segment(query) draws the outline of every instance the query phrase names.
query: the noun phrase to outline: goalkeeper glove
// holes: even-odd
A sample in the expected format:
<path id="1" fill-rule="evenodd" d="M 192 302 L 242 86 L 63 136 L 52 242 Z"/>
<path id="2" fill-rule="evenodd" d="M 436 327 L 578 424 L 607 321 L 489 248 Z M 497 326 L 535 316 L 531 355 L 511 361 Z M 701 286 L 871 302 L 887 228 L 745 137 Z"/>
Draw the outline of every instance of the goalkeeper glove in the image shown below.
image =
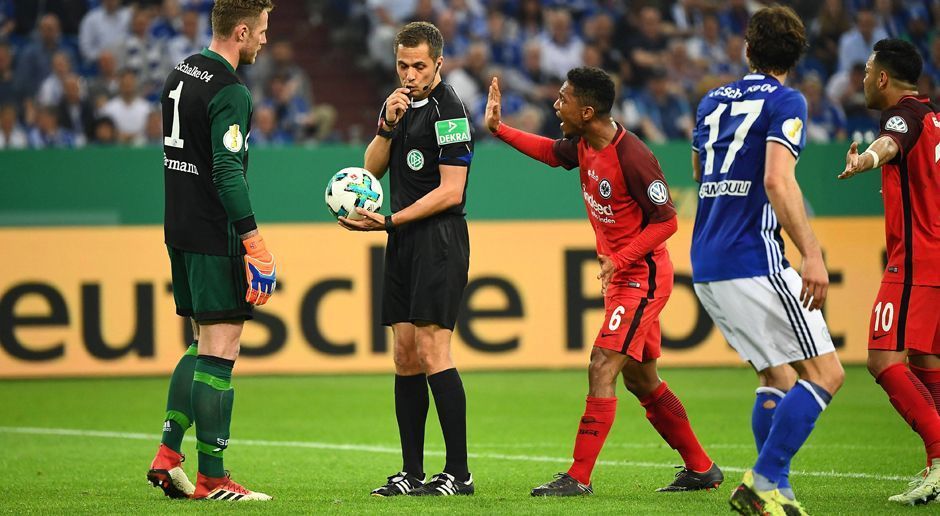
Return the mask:
<path id="1" fill-rule="evenodd" d="M 257 306 L 264 305 L 276 289 L 276 266 L 274 257 L 266 248 L 263 239 L 260 234 L 256 235 L 242 241 L 247 253 L 244 257 L 248 289 L 246 295 L 246 301 Z"/>

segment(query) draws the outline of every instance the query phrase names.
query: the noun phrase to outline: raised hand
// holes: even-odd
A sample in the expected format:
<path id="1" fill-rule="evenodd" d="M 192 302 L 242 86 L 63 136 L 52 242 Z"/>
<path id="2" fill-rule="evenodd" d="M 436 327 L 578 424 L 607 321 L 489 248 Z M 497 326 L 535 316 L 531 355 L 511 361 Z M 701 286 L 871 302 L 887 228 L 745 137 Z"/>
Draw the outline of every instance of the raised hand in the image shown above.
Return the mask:
<path id="1" fill-rule="evenodd" d="M 390 94 L 386 101 L 385 120 L 387 125 L 392 126 L 396 125 L 410 105 L 408 94 L 410 89 L 402 87 L 395 90 Z"/>
<path id="2" fill-rule="evenodd" d="M 498 79 L 494 76 L 490 85 L 485 111 L 484 120 L 486 126 L 492 133 L 496 133 L 501 120 L 501 94 L 498 85 Z"/>
<path id="3" fill-rule="evenodd" d="M 846 165 L 844 171 L 836 178 L 841 179 L 847 179 L 861 172 L 858 150 L 858 143 L 853 141 L 846 155 Z"/>

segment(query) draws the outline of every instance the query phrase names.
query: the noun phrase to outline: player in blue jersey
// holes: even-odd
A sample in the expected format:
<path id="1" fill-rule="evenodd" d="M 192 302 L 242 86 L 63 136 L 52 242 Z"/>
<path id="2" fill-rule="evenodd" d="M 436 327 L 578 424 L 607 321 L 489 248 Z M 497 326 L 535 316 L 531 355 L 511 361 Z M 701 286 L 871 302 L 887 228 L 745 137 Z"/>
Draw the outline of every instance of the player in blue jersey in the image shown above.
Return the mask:
<path id="1" fill-rule="evenodd" d="M 709 91 L 699 104 L 693 140 L 692 160 L 695 179 L 701 183 L 691 251 L 695 292 L 727 340 L 756 371 L 760 383 L 752 416 L 752 427 L 758 451 L 757 461 L 731 496 L 731 507 L 742 514 L 804 514 L 788 481 L 790 461 L 808 437 L 817 419 L 841 385 L 845 377 L 821 312 L 829 281 L 821 249 L 808 222 L 802 195 L 795 177 L 795 163 L 805 143 L 806 101 L 801 94 L 783 84 L 807 45 L 803 23 L 789 7 L 770 7 L 753 14 L 746 32 L 747 54 L 752 72 L 739 80 Z M 802 255 L 802 272 L 797 274 L 785 257 L 781 229 L 786 231 Z"/>

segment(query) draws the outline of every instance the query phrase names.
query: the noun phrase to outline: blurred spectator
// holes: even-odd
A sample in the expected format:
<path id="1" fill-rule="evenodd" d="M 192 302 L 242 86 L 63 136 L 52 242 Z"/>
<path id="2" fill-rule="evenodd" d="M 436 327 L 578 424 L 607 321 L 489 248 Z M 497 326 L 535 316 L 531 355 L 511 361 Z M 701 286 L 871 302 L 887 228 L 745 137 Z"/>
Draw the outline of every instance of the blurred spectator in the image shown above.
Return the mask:
<path id="1" fill-rule="evenodd" d="M 414 10 L 406 17 L 408 21 L 423 21 L 433 23 L 437 20 L 437 15 L 434 4 L 432 0 L 416 0 Z"/>
<path id="2" fill-rule="evenodd" d="M 508 19 L 500 10 L 492 9 L 487 16 L 487 40 L 489 44 L 491 61 L 495 64 L 503 67 L 518 68 L 522 66 L 522 41 L 519 36 L 519 30 L 514 20 Z"/>
<path id="3" fill-rule="evenodd" d="M 721 61 L 710 64 L 708 71 L 713 74 L 729 76 L 731 80 L 742 77 L 749 72 L 749 67 L 746 59 L 744 38 L 737 35 L 731 35 L 726 40 L 724 51 L 724 57 Z"/>
<path id="4" fill-rule="evenodd" d="M 111 118 L 105 116 L 97 118 L 94 123 L 94 136 L 92 142 L 97 145 L 113 145 L 118 143 L 118 137 L 117 130 L 113 121 Z"/>
<path id="5" fill-rule="evenodd" d="M 450 0 L 444 11 L 451 11 L 456 16 L 459 31 L 475 40 L 484 38 L 487 34 L 487 25 L 481 0 Z"/>
<path id="6" fill-rule="evenodd" d="M 271 108 L 275 113 L 279 129 L 290 135 L 297 142 L 313 140 L 322 141 L 329 139 L 336 117 L 336 110 L 332 106 L 324 104 L 312 107 L 298 94 L 285 74 L 274 75 L 269 84 L 269 92 L 267 98 L 262 106 Z"/>
<path id="7" fill-rule="evenodd" d="M 825 0 L 817 18 L 809 24 L 808 30 L 812 43 L 809 53 L 817 58 L 826 68 L 828 73 L 832 73 L 838 64 L 839 46 L 839 40 L 842 34 L 850 30 L 852 26 L 849 15 L 842 0 Z"/>
<path id="8" fill-rule="evenodd" d="M 311 81 L 307 73 L 295 62 L 292 44 L 286 41 L 281 41 L 271 44 L 270 51 L 262 52 L 257 63 L 248 68 L 250 80 L 255 86 L 256 96 L 263 98 L 265 88 L 274 76 L 279 75 L 285 78 L 292 93 L 300 95 L 305 102 L 312 103 Z"/>
<path id="9" fill-rule="evenodd" d="M 635 78 L 642 82 L 650 74 L 652 69 L 661 66 L 665 59 L 668 44 L 668 40 L 663 32 L 663 25 L 659 11 L 655 7 L 647 6 L 640 10 L 638 17 L 636 29 L 625 28 L 627 34 L 632 33 L 633 37 L 623 37 L 626 44 L 623 50 L 623 54 L 631 59 Z"/>
<path id="10" fill-rule="evenodd" d="M 127 38 L 131 19 L 132 12 L 130 8 L 121 6 L 123 0 L 101 0 L 100 5 L 88 13 L 82 21 L 79 30 L 79 42 L 82 58 L 87 62 L 95 62 L 103 50 L 116 48 Z"/>
<path id="11" fill-rule="evenodd" d="M 3 104 L 0 108 L 0 150 L 7 149 L 23 149 L 27 147 L 29 143 L 27 134 L 17 121 L 17 112 L 16 107 L 12 104 Z"/>
<path id="12" fill-rule="evenodd" d="M 254 110 L 251 137 L 252 145 L 256 145 L 260 147 L 289 145 L 293 143 L 293 136 L 279 128 L 277 118 L 274 110 L 271 107 L 263 106 L 258 109 Z"/>
<path id="13" fill-rule="evenodd" d="M 525 40 L 541 35 L 543 31 L 543 14 L 540 0 L 521 0 L 518 12 L 518 23 L 521 33 L 521 38 Z"/>
<path id="14" fill-rule="evenodd" d="M 14 16 L 14 0 L 0 0 L 0 42 L 6 41 L 16 26 Z"/>
<path id="15" fill-rule="evenodd" d="M 838 71 L 847 71 L 854 65 L 860 63 L 864 64 L 867 60 L 875 43 L 882 39 L 887 38 L 887 34 L 882 28 L 877 26 L 877 21 L 873 12 L 869 10 L 859 10 L 856 16 L 856 27 L 841 36 L 839 42 L 839 58 Z"/>
<path id="16" fill-rule="evenodd" d="M 104 50 L 99 54 L 98 65 L 98 74 L 90 79 L 88 86 L 88 95 L 98 109 L 102 108 L 105 102 L 118 94 L 120 81 L 119 72 L 117 64 L 117 60 L 113 52 L 109 50 Z"/>
<path id="17" fill-rule="evenodd" d="M 747 0 L 730 0 L 720 12 L 720 22 L 721 28 L 724 32 L 743 36 L 752 13 Z"/>
<path id="18" fill-rule="evenodd" d="M 69 131 L 64 129 L 59 126 L 55 107 L 40 107 L 37 113 L 36 125 L 29 132 L 28 138 L 30 148 L 36 149 L 57 148 L 72 148 L 77 146 L 76 140 L 73 134 Z"/>
<path id="19" fill-rule="evenodd" d="M 67 54 L 61 51 L 57 51 L 52 58 L 52 72 L 41 84 L 36 99 L 39 105 L 48 107 L 57 105 L 62 97 L 64 79 L 72 73 L 71 63 Z"/>
<path id="20" fill-rule="evenodd" d="M 74 63 L 74 53 L 71 48 L 67 46 L 62 37 L 58 18 L 53 14 L 46 14 L 40 19 L 39 26 L 38 38 L 31 43 L 17 56 L 16 78 L 18 94 L 25 97 L 35 94 L 41 83 L 52 71 L 52 57 L 56 52 L 63 51 Z"/>
<path id="21" fill-rule="evenodd" d="M 702 30 L 701 34 L 691 38 L 688 44 L 688 56 L 704 69 L 726 61 L 726 52 L 725 43 L 721 35 L 718 17 L 713 14 L 708 14 L 703 17 Z"/>
<path id="22" fill-rule="evenodd" d="M 701 2 L 698 0 L 678 0 L 672 4 L 669 12 L 671 20 L 674 26 L 674 35 L 681 37 L 690 37 L 700 29 L 702 21 L 702 15 Z"/>
<path id="23" fill-rule="evenodd" d="M 459 30 L 456 17 L 449 10 L 445 10 L 440 15 L 437 25 L 442 35 L 444 44 L 443 49 L 443 55 L 445 58 L 442 73 L 449 73 L 449 71 L 462 67 L 471 41 L 463 34 Z"/>
<path id="24" fill-rule="evenodd" d="M 164 46 L 162 42 L 152 37 L 149 30 L 151 21 L 150 13 L 145 10 L 139 10 L 133 14 L 131 25 L 131 33 L 120 45 L 117 52 L 120 68 L 127 70 L 131 70 L 137 75 L 140 93 L 146 98 L 153 99 L 159 94 L 168 71 L 164 63 Z"/>
<path id="25" fill-rule="evenodd" d="M 653 68 L 646 89 L 637 98 L 636 105 L 641 119 L 640 128 L 642 132 L 642 136 L 650 141 L 660 143 L 670 140 L 690 140 L 693 123 L 689 103 L 683 96 L 670 91 L 670 84 L 667 70 L 660 68 Z"/>
<path id="26" fill-rule="evenodd" d="M 816 74 L 810 74 L 805 77 L 800 88 L 806 98 L 808 113 L 808 121 L 806 131 L 807 141 L 812 142 L 824 143 L 834 141 L 843 141 L 847 136 L 845 115 L 840 107 L 836 105 L 824 95 L 822 81 Z"/>
<path id="27" fill-rule="evenodd" d="M 133 71 L 123 70 L 120 75 L 119 95 L 106 103 L 100 111 L 101 115 L 111 118 L 117 130 L 117 140 L 122 143 L 132 143 L 143 137 L 147 117 L 151 109 L 149 104 L 139 95 L 136 75 Z"/>
<path id="28" fill-rule="evenodd" d="M 584 45 L 580 38 L 575 34 L 571 14 L 566 9 L 557 9 L 548 12 L 546 16 L 546 31 L 542 37 L 541 68 L 546 73 L 557 78 L 564 78 L 569 70 L 581 65 Z"/>
<path id="29" fill-rule="evenodd" d="M 452 71 L 447 76 L 447 83 L 452 86 L 460 99 L 468 106 L 475 106 L 481 97 L 486 97 L 491 78 L 486 76 L 489 65 L 488 46 L 483 42 L 471 43 L 463 66 Z"/>
<path id="30" fill-rule="evenodd" d="M 584 26 L 584 33 L 586 41 L 595 47 L 600 55 L 600 65 L 597 66 L 616 75 L 623 58 L 619 51 L 614 44 L 614 38 L 615 22 L 613 18 L 609 13 L 604 12 L 600 12 L 586 19 Z"/>
<path id="31" fill-rule="evenodd" d="M 138 143 L 143 145 L 156 146 L 162 146 L 164 142 L 164 135 L 162 123 L 162 111 L 158 109 L 152 109 L 147 116 L 144 136 Z"/>
<path id="32" fill-rule="evenodd" d="M 922 75 L 930 76 L 932 80 L 935 84 L 940 84 L 940 36 L 935 36 L 931 43 L 930 51 L 927 55 L 923 56 L 924 62 Z M 2 77 L 2 47 L 0 47 L 0 77 Z M 0 91 L 2 91 L 2 79 L 0 79 Z M 2 101 L 2 96 L 0 96 L 0 101 Z M 927 92 L 920 92 L 925 94 Z"/>
<path id="33" fill-rule="evenodd" d="M 513 90 L 501 90 L 501 112 L 503 122 L 513 127 L 529 132 L 538 133 L 541 127 L 543 116 L 542 111 L 527 102 L 523 96 Z M 489 132 L 484 126 L 484 114 L 487 101 L 487 95 L 480 95 L 474 104 L 468 104 L 473 115 L 472 120 L 476 122 L 480 136 L 489 136 Z M 500 84 L 504 84 L 501 69 L 492 67 L 483 74 L 491 78 L 495 77 Z"/>
<path id="34" fill-rule="evenodd" d="M 163 0 L 160 9 L 151 24 L 150 32 L 153 37 L 159 40 L 168 41 L 177 36 L 182 30 L 183 25 L 185 21 L 186 12 L 192 12 L 196 14 L 197 26 L 196 30 L 197 34 L 202 28 L 201 23 L 201 17 L 199 13 L 196 9 L 188 9 L 184 12 L 180 5 L 179 0 Z"/>
<path id="35" fill-rule="evenodd" d="M 501 88 L 505 85 L 506 89 L 522 94 L 528 101 L 545 110 L 549 110 L 557 97 L 560 86 L 560 81 L 542 71 L 541 66 L 541 43 L 534 39 L 527 42 L 523 47 L 523 63 L 522 68 L 518 70 L 510 69 L 504 70 Z"/>
<path id="36" fill-rule="evenodd" d="M 69 74 L 63 79 L 63 95 L 58 105 L 57 114 L 59 125 L 73 133 L 76 137 L 77 142 L 82 145 L 92 137 L 95 114 L 95 106 L 84 96 L 81 80 L 78 76 Z"/>
<path id="37" fill-rule="evenodd" d="M 181 30 L 179 34 L 169 40 L 167 47 L 168 64 L 171 68 L 191 55 L 198 53 L 209 44 L 210 40 L 200 28 L 200 16 L 198 12 L 191 10 L 183 12 Z"/>
<path id="38" fill-rule="evenodd" d="M 685 40 L 678 38 L 670 42 L 668 50 L 667 58 L 664 64 L 669 75 L 669 80 L 680 89 L 680 93 L 687 95 L 703 77 L 704 73 L 705 67 L 701 64 L 692 60 L 686 46 Z"/>
<path id="39" fill-rule="evenodd" d="M 13 58 L 12 47 L 6 43 L 0 42 L 0 105 L 17 102 L 18 96 L 13 69 Z"/>
<path id="40" fill-rule="evenodd" d="M 370 56 L 380 69 L 389 70 L 394 69 L 395 61 L 389 57 L 394 56 L 393 42 L 397 31 L 398 25 L 404 21 L 410 14 L 414 12 L 415 0 L 366 0 L 366 7 L 368 11 L 370 24 L 372 28 L 367 42 Z"/>
<path id="41" fill-rule="evenodd" d="M 907 19 L 898 2 L 891 0 L 874 0 L 874 8 L 877 18 L 878 25 L 890 38 L 904 38 L 906 34 Z"/>

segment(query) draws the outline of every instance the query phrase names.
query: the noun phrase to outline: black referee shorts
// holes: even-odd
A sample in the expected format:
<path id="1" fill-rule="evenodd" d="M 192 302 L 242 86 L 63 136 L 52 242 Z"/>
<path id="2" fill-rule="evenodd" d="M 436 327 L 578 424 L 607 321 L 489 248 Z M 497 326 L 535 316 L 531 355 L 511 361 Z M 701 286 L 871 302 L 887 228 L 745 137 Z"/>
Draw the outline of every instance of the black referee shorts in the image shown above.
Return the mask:
<path id="1" fill-rule="evenodd" d="M 461 215 L 440 215 L 402 226 L 389 236 L 386 250 L 382 306 L 382 323 L 387 326 L 395 323 L 425 321 L 437 324 L 450 330 L 454 329 L 468 276 L 470 246 L 466 220 Z"/>

